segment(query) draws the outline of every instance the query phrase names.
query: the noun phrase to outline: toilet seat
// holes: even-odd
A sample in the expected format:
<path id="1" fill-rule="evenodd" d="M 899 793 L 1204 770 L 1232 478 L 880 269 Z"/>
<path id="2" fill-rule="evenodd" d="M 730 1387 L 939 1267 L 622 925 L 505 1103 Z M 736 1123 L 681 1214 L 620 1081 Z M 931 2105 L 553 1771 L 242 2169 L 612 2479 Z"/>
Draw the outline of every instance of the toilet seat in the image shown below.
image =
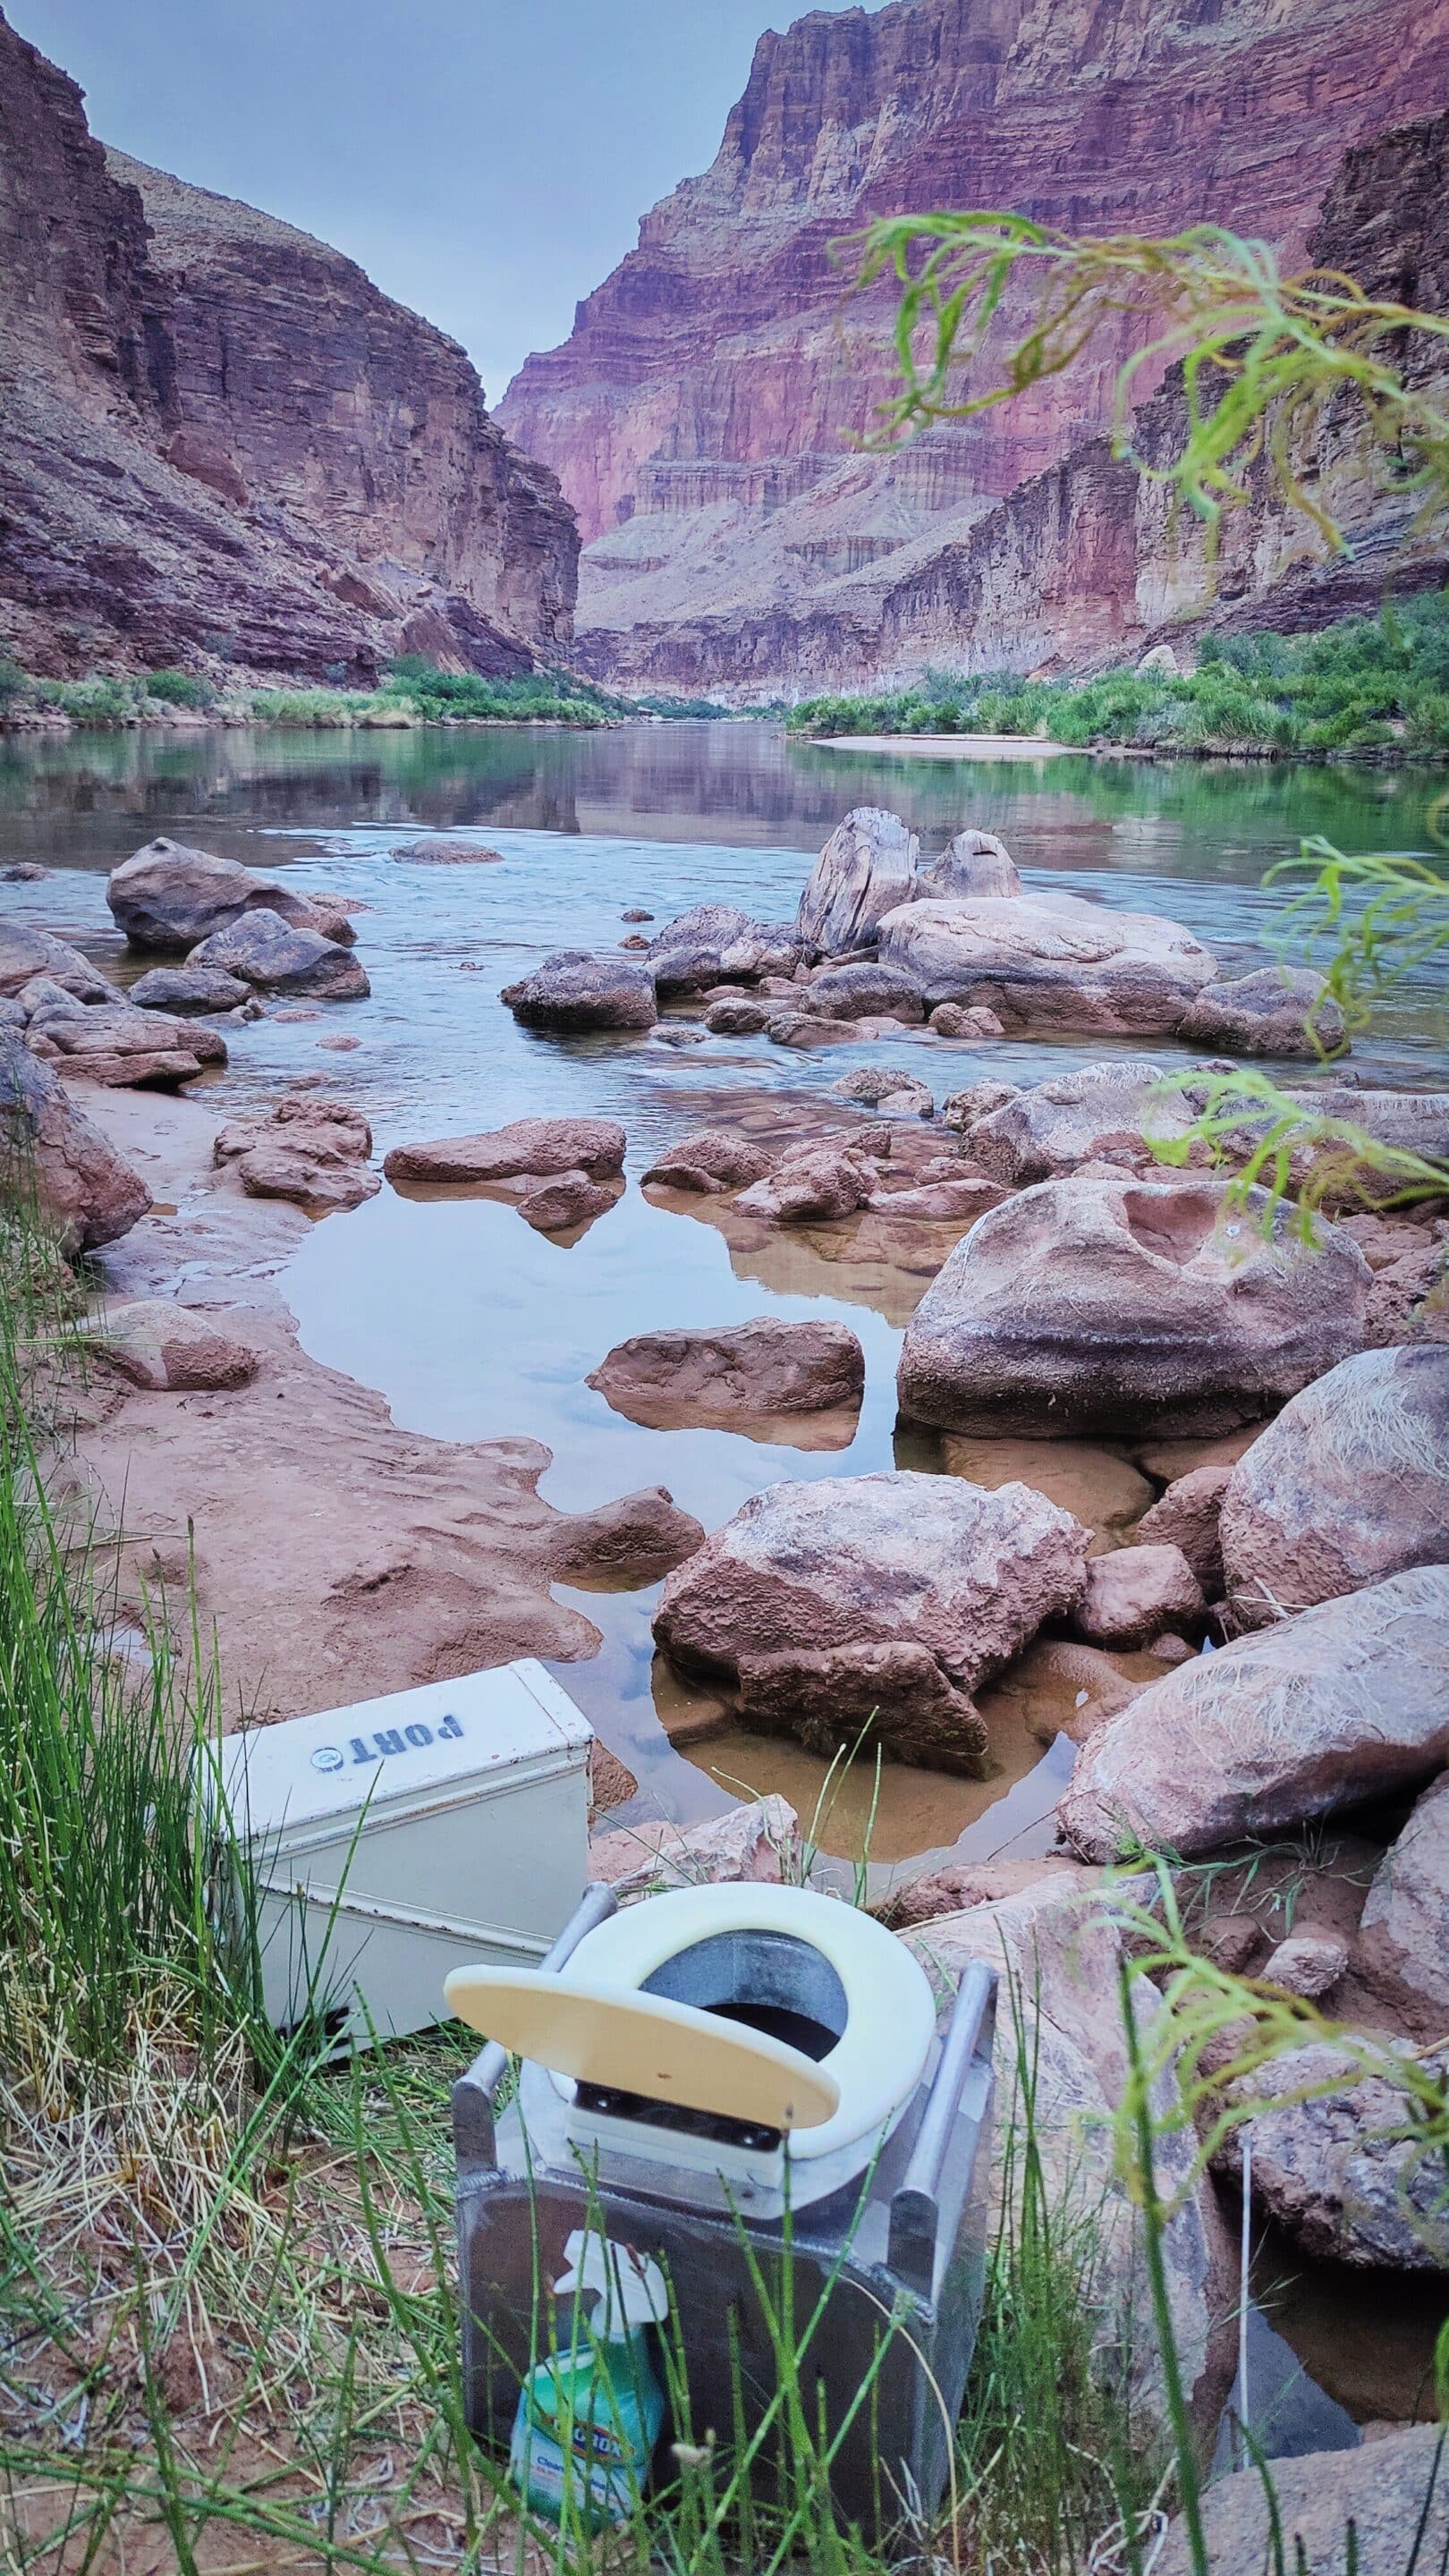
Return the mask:
<path id="1" fill-rule="evenodd" d="M 787 2146 L 792 2163 L 822 2157 L 894 2125 L 923 2074 L 935 2033 L 937 2008 L 929 1981 L 915 1956 L 885 1927 L 855 1907 L 811 1890 L 740 1884 L 674 1890 L 623 1909 L 584 1936 L 567 1965 L 571 1983 L 616 1992 L 635 1991 L 678 1953 L 724 1934 L 773 1931 L 813 1947 L 836 1973 L 846 1999 L 846 2028 L 836 2044 L 818 2060 L 819 2069 L 839 2086 L 839 2107 L 827 2120 L 792 2132 Z M 553 2074 L 550 2079 L 565 2100 L 573 2099 L 570 2080 Z"/>

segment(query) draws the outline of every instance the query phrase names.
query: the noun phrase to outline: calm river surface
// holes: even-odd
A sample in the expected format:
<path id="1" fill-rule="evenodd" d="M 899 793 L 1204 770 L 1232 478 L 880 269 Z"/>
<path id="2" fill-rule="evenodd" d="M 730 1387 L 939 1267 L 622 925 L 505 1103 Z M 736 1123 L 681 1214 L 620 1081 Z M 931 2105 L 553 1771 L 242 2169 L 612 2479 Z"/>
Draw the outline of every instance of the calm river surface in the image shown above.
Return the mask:
<path id="1" fill-rule="evenodd" d="M 886 804 L 910 819 L 929 854 L 968 821 L 1001 833 L 1029 881 L 1183 919 L 1237 972 L 1262 962 L 1279 898 L 1260 890 L 1263 871 L 1317 832 L 1349 851 L 1430 848 L 1443 773 L 1057 759 L 947 764 L 796 745 L 762 725 L 639 725 L 592 734 L 503 730 L 360 734 L 247 732 L 0 738 L 0 863 L 38 859 L 57 873 L 43 883 L 0 887 L 0 911 L 67 934 L 125 981 L 134 976 L 102 900 L 108 868 L 160 832 L 338 891 L 358 907 L 359 950 L 373 981 L 369 1002 L 230 1030 L 231 1066 L 207 1088 L 218 1109 L 274 1097 L 285 1080 L 317 1071 L 372 1118 L 379 1154 L 401 1138 L 475 1130 L 538 1111 L 613 1114 L 627 1126 L 630 1173 L 713 1112 L 768 1118 L 881 1049 L 776 1050 L 765 1041 L 549 1040 L 518 1030 L 496 994 L 552 947 L 615 943 L 625 909 L 644 906 L 658 922 L 709 898 L 787 918 L 818 846 L 852 804 Z M 400 1423 L 443 1438 L 530 1434 L 554 1452 L 541 1489 L 567 1509 L 661 1482 L 711 1529 L 771 1481 L 945 1463 L 928 1437 L 897 1433 L 893 1379 L 901 1327 L 925 1280 L 851 1261 L 819 1234 L 734 1257 L 706 1202 L 672 1214 L 634 1188 L 573 1246 L 535 1235 L 510 1208 L 464 1194 L 406 1199 L 387 1187 L 373 1202 L 312 1228 L 284 1283 L 309 1352 L 384 1392 Z M 615 1341 L 647 1326 L 735 1321 L 759 1313 L 843 1319 L 867 1353 L 867 1397 L 849 1449 L 805 1452 L 719 1431 L 646 1431 L 617 1417 L 583 1381 Z M 604 1632 L 599 1656 L 561 1675 L 655 1806 L 686 1820 L 723 1808 L 742 1788 L 784 1790 L 809 1820 L 824 1767 L 791 1747 L 710 1726 L 711 1705 L 653 1664 L 649 1592 L 573 1595 Z M 1008 1693 L 986 1700 L 999 1770 L 985 1785 L 888 1768 L 870 1848 L 884 1863 L 928 1850 L 1021 1855 L 1044 1849 L 1071 1749 L 1048 1752 Z M 1311 2267 L 1283 2299 L 1284 2273 L 1268 2258 L 1261 2290 L 1312 2371 L 1357 2418 L 1421 2407 L 1439 2302 L 1400 2320 L 1386 2351 L 1363 2341 L 1362 2297 Z M 929 1040 L 892 1051 L 943 1094 L 987 1073 L 1028 1081 L 1107 1052 L 1101 1044 L 958 1046 Z M 1425 990 L 1397 998 L 1356 1064 L 1369 1080 L 1423 1085 L 1443 1079 L 1444 1013 Z M 394 861 L 394 846 L 430 829 L 474 831 L 503 854 L 503 866 L 435 868 Z M 847 1782 L 818 1829 L 827 1850 L 859 1852 L 873 1784 Z M 318 1053 L 319 1039 L 344 1032 L 361 1040 L 356 1053 Z M 1089 1498 L 1099 1451 L 1077 1462 Z"/>

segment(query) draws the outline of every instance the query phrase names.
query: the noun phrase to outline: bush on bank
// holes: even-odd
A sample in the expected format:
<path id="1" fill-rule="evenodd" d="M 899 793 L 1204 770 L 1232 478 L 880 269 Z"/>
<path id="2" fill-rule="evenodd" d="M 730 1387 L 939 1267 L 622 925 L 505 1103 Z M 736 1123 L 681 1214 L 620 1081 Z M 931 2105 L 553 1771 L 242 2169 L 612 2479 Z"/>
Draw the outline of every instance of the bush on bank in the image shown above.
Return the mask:
<path id="1" fill-rule="evenodd" d="M 1043 739 L 1081 749 L 1100 744 L 1174 753 L 1233 752 L 1312 757 L 1380 753 L 1429 758 L 1449 756 L 1449 593 L 1438 593 L 1335 624 L 1309 636 L 1259 634 L 1235 638 L 1203 637 L 1195 671 L 1120 670 L 1081 682 L 1033 679 L 1009 671 L 968 676 L 933 670 L 908 691 L 811 699 L 790 710 L 788 730 L 813 734 L 978 733 Z"/>
<path id="2" fill-rule="evenodd" d="M 77 726 L 112 729 L 184 718 L 309 728 L 392 727 L 455 721 L 546 722 L 592 727 L 631 711 L 622 700 L 571 674 L 553 669 L 500 680 L 438 671 L 416 658 L 393 663 L 383 685 L 373 691 L 326 686 L 232 688 L 204 673 L 167 668 L 139 674 L 97 675 L 73 681 L 36 678 L 11 660 L 0 660 L 0 725 L 62 717 Z"/>

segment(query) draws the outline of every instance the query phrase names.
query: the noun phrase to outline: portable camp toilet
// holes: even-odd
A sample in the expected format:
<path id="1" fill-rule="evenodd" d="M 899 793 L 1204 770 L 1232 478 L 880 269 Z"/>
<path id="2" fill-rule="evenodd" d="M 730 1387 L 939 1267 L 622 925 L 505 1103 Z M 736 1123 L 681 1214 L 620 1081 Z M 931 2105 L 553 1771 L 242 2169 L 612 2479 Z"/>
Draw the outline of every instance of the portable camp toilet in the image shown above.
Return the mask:
<path id="1" fill-rule="evenodd" d="M 837 2508 L 876 2541 L 939 2504 L 982 2296 L 993 2094 L 994 1972 L 972 1964 L 943 2018 L 922 1965 L 890 1931 L 846 1902 L 806 1889 L 733 1884 L 676 1890 L 619 1910 L 608 1888 L 593 1887 L 541 1969 L 463 1968 L 449 1977 L 449 2003 L 491 2042 L 453 2088 L 465 2404 L 476 2436 L 507 2449 L 521 2390 L 553 2352 L 570 2351 L 580 2237 L 602 2240 L 592 2271 L 606 2280 L 651 2265 L 667 2284 L 688 2378 L 690 2441 L 712 2432 L 723 2450 L 761 2425 L 780 2382 L 774 2326 L 818 2318 L 801 2367 L 803 2405 L 812 2429 L 823 2406 Z M 523 2058 L 517 2096 L 499 2121 L 493 2101 L 511 2049 Z M 758 2489 L 775 2477 L 776 2443 L 767 2437 L 754 2468 Z"/>
<path id="2" fill-rule="evenodd" d="M 339 2042 L 402 2035 L 441 2019 L 443 1979 L 456 1964 L 478 1960 L 522 1966 L 538 1963 L 576 1908 L 587 1877 L 590 1726 L 542 1665 L 532 1659 L 223 1738 L 197 1755 L 199 1789 L 208 1816 L 230 1845 L 232 1868 L 224 1871 L 231 1920 L 245 1935 L 254 1922 L 266 2016 L 284 2032 L 309 2014 L 324 2016 Z"/>

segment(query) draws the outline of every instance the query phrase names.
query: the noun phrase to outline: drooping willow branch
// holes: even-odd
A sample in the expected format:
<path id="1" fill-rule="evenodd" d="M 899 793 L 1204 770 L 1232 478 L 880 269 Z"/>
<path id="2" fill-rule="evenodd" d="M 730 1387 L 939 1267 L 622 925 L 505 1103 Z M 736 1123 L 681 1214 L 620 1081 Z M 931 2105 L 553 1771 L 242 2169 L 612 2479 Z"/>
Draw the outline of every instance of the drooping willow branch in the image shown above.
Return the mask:
<path id="1" fill-rule="evenodd" d="M 1293 459 L 1330 398 L 1351 390 L 1402 488 L 1422 493 L 1426 516 L 1449 494 L 1449 412 L 1433 386 L 1406 382 L 1394 343 L 1410 332 L 1449 342 L 1449 319 L 1369 295 L 1351 276 L 1325 269 L 1282 278 L 1272 249 L 1215 226 L 1198 226 L 1164 240 L 1124 235 L 1095 239 L 1060 233 L 1015 214 L 935 212 L 881 220 L 836 248 L 853 261 L 859 290 L 892 278 L 898 293 L 894 343 L 902 383 L 871 443 L 887 446 L 932 420 L 969 418 L 1067 372 L 1105 324 L 1125 315 L 1142 341 L 1117 372 L 1112 436 L 1116 452 L 1215 527 L 1224 509 L 1247 501 L 1247 468 L 1265 452 L 1283 496 L 1309 517 L 1332 548 L 1345 546 L 1343 531 L 1306 489 Z M 1179 455 L 1165 465 L 1142 456 L 1133 440 L 1132 408 L 1141 377 L 1177 362 L 1182 366 L 1188 429 Z M 1010 288 L 1028 299 L 1029 325 L 1002 349 L 987 345 Z"/>

